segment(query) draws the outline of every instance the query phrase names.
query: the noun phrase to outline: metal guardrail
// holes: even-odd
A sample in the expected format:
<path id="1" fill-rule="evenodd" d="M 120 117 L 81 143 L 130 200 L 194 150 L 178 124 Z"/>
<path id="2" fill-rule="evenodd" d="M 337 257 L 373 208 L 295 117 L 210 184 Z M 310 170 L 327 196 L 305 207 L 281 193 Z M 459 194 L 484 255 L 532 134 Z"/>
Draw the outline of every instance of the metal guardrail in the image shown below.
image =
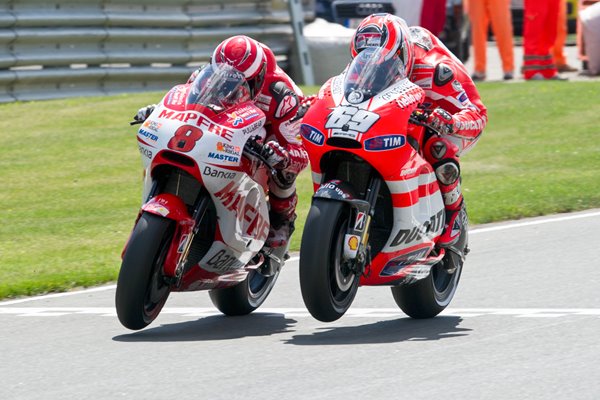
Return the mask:
<path id="1" fill-rule="evenodd" d="M 0 4 L 0 102 L 108 94 L 150 90 L 164 90 L 186 79 L 194 68 L 208 61 L 215 46 L 225 38 L 238 34 L 248 35 L 270 46 L 284 68 L 288 67 L 288 55 L 294 50 L 291 20 L 286 0 L 127 0 L 6 0 Z M 303 0 L 304 20 L 314 20 L 314 0 Z"/>

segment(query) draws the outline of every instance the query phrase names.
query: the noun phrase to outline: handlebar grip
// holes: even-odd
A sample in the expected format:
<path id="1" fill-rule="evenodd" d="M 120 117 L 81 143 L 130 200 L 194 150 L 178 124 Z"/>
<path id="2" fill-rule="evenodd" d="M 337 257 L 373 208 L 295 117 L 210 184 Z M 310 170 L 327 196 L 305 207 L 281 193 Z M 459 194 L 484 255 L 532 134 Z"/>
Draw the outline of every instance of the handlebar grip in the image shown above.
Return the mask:
<path id="1" fill-rule="evenodd" d="M 267 166 L 273 171 L 274 171 L 273 167 L 271 166 L 263 154 L 263 148 L 265 147 L 254 138 L 250 138 L 246 143 L 244 147 L 244 151 L 243 152 L 248 154 L 254 157 L 259 160 Z"/>

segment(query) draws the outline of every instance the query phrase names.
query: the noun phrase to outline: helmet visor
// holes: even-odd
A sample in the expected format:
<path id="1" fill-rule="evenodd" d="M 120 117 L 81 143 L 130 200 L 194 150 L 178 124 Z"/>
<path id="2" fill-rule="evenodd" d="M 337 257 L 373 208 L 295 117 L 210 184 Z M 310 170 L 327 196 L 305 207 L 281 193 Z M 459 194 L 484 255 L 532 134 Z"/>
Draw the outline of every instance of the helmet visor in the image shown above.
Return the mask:
<path id="1" fill-rule="evenodd" d="M 389 57 L 389 55 L 383 47 L 367 47 L 354 58 L 348 69 L 344 79 L 344 91 L 346 100 L 351 103 L 359 103 L 367 100 L 381 92 L 397 81 L 406 77 L 404 64 L 398 56 Z"/>
<path id="2" fill-rule="evenodd" d="M 250 90 L 243 74 L 232 66 L 227 64 L 220 64 L 216 65 L 208 65 L 202 69 L 192 84 L 187 100 L 187 104 L 195 104 L 207 107 L 217 112 L 224 110 L 236 104 L 250 100 Z"/>

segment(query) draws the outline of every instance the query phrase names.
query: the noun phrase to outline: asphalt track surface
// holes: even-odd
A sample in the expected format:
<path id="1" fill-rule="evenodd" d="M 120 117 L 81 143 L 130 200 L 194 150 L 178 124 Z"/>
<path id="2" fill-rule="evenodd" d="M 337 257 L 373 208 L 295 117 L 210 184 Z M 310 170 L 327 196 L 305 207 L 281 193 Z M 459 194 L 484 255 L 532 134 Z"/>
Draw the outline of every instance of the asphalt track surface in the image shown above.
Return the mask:
<path id="1" fill-rule="evenodd" d="M 310 317 L 303 304 L 299 288 L 297 256 L 288 261 L 271 295 L 258 311 L 246 317 L 224 317 L 213 307 L 206 292 L 173 293 L 158 319 L 146 329 L 134 333 L 119 325 L 114 309 L 114 285 L 74 292 L 0 302 L 0 399 L 389 399 L 600 399 L 600 258 L 600 209 L 471 228 L 471 248 L 458 291 L 448 310 L 431 320 L 411 320 L 396 307 L 388 287 L 361 287 L 349 312 L 336 323 L 322 323 Z"/>

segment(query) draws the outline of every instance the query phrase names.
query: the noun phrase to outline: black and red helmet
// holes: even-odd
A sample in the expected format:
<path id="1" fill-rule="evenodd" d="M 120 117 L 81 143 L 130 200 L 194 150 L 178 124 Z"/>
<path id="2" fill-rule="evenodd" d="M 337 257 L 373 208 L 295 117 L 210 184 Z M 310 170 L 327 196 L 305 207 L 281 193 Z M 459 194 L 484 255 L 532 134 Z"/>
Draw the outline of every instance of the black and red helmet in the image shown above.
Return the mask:
<path id="1" fill-rule="evenodd" d="M 394 15 L 385 13 L 379 13 L 368 16 L 360 23 L 355 32 L 351 41 L 350 48 L 352 58 L 355 58 L 363 49 L 371 47 L 380 47 L 384 49 L 385 53 L 385 61 L 394 57 L 398 57 L 404 66 L 406 75 L 410 74 L 414 61 L 414 53 L 410 39 L 409 27 L 403 19 Z"/>

